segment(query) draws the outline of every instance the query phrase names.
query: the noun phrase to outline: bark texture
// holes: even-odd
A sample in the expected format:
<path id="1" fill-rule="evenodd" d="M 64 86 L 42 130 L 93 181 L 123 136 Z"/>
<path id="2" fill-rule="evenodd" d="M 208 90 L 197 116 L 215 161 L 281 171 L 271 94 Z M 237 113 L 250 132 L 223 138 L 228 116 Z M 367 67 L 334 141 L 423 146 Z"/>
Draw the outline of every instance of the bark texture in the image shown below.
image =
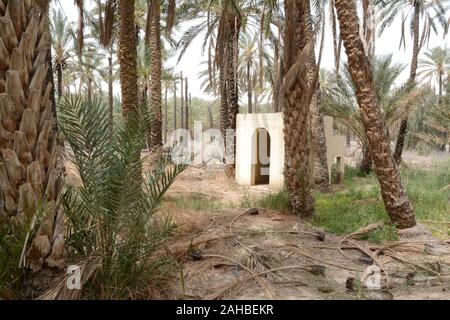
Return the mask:
<path id="1" fill-rule="evenodd" d="M 226 31 L 227 29 L 226 44 L 226 87 L 228 99 L 228 129 L 236 131 L 236 119 L 239 112 L 239 94 L 237 84 L 237 67 L 238 43 L 240 28 L 240 21 L 232 8 L 227 8 L 228 11 L 226 15 Z M 228 177 L 234 177 L 235 173 L 235 163 L 226 164 L 225 168 L 225 172 Z M 231 153 L 234 158 L 236 151 L 236 147 L 235 145 L 236 141 L 235 136 L 233 139 L 229 139 L 228 142 L 232 144 L 226 146 L 229 153 Z"/>
<path id="2" fill-rule="evenodd" d="M 367 136 L 373 160 L 375 173 L 376 172 L 385 206 L 392 222 L 400 228 L 407 228 L 412 227 L 416 224 L 414 212 L 413 208 L 403 188 L 397 166 L 391 154 L 388 135 L 383 122 L 375 92 L 371 67 L 367 57 L 365 53 L 363 44 L 359 36 L 359 25 L 356 7 L 354 0 L 336 0 L 335 3 L 339 20 L 341 33 L 348 58 L 349 69 L 356 89 L 356 97 L 361 111 L 363 123 Z"/>
<path id="3" fill-rule="evenodd" d="M 314 182 L 317 188 L 323 191 L 327 191 L 329 188 L 329 179 L 327 157 L 327 148 L 325 134 L 323 113 L 320 108 L 321 98 L 320 86 L 318 82 L 317 84 L 310 108 L 311 120 L 311 128 L 314 162 Z M 307 65 L 307 70 L 309 86 L 312 86 L 318 72 L 315 54 L 315 50 L 313 49 L 309 57 Z M 311 42 L 314 43 L 315 39 L 314 34 L 313 25 L 309 1 L 305 7 L 306 37 L 307 42 Z"/>
<path id="4" fill-rule="evenodd" d="M 311 141 L 310 130 L 310 107 L 311 99 L 315 90 L 315 84 L 311 89 L 305 66 L 311 54 L 312 45 L 306 43 L 306 25 L 305 21 L 306 7 L 310 1 L 300 0 L 286 0 L 285 5 L 286 18 L 285 37 L 285 61 L 286 73 L 284 87 L 284 101 L 283 106 L 285 142 L 285 170 L 284 168 L 286 186 L 289 193 L 292 212 L 302 217 L 310 217 L 314 214 L 315 201 L 311 193 L 312 185 Z"/>
<path id="5" fill-rule="evenodd" d="M 151 66 L 150 98 L 151 106 L 153 113 L 151 131 L 151 144 L 150 146 L 152 151 L 158 150 L 162 144 L 162 71 L 161 48 L 161 38 L 160 23 L 161 17 L 160 4 L 160 0 L 152 0 L 151 5 L 149 20 L 150 25 L 149 43 Z"/>
<path id="6" fill-rule="evenodd" d="M 0 48 L 1 52 L 0 63 L 0 219 L 21 226 L 30 224 L 36 231 L 26 247 L 25 260 L 21 262 L 34 273 L 44 268 L 63 268 L 64 236 L 64 220 L 63 211 L 59 201 L 62 184 L 63 167 L 58 148 L 58 135 L 52 97 L 53 86 L 47 77 L 49 66 L 47 58 L 50 46 L 50 37 L 46 30 L 45 15 L 27 1 L 9 1 L 5 8 L 0 8 Z"/>
<path id="7" fill-rule="evenodd" d="M 119 42 L 119 48 L 120 78 L 122 101 L 122 112 L 125 117 L 131 112 L 136 111 L 138 103 L 138 90 L 137 67 L 137 51 L 136 44 L 135 21 L 135 0 L 119 0 L 119 13 L 120 19 Z"/>

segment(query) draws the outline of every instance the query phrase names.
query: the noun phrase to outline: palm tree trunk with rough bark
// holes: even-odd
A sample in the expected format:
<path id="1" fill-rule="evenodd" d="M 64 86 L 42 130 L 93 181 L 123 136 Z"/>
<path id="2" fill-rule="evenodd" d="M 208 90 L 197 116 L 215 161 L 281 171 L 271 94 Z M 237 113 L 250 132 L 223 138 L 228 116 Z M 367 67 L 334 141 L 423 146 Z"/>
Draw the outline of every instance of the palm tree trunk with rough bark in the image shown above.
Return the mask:
<path id="1" fill-rule="evenodd" d="M 225 63 L 221 63 L 219 70 L 219 82 L 220 104 L 220 130 L 223 138 L 224 148 L 226 145 L 226 133 L 228 126 L 229 128 L 228 106 L 227 87 L 225 71 L 226 67 L 225 68 Z"/>
<path id="2" fill-rule="evenodd" d="M 400 176 L 399 171 L 391 153 L 388 134 L 384 123 L 382 119 L 380 109 L 375 92 L 372 72 L 370 62 L 365 54 L 364 46 L 359 36 L 359 26 L 358 17 L 354 0 L 336 0 L 335 3 L 340 26 L 341 33 L 348 58 L 349 69 L 356 89 L 356 97 L 361 110 L 363 123 L 367 136 L 373 160 L 374 170 L 377 175 L 385 207 L 392 221 L 400 229 L 412 227 L 416 225 L 414 210 L 404 190 Z"/>
<path id="3" fill-rule="evenodd" d="M 411 89 L 414 86 L 416 78 L 418 63 L 418 58 L 420 51 L 419 39 L 420 35 L 420 5 L 419 0 L 415 0 L 414 5 L 414 13 L 412 29 L 413 33 L 413 51 L 411 64 L 410 69 L 410 75 L 408 81 L 408 85 Z M 400 163 L 402 156 L 403 151 L 406 137 L 408 125 L 408 115 L 406 115 L 401 121 L 394 153 L 394 158 L 397 163 Z"/>
<path id="4" fill-rule="evenodd" d="M 310 108 L 311 120 L 311 130 L 314 155 L 314 184 L 321 190 L 326 192 L 329 188 L 329 179 L 327 157 L 327 148 L 325 134 L 323 113 L 320 108 L 321 98 L 320 85 L 317 83 L 317 88 L 312 100 Z M 306 11 L 305 13 L 306 21 L 306 42 L 315 42 L 314 36 L 313 25 L 309 1 L 305 7 Z M 307 66 L 308 80 L 311 85 L 314 80 L 318 67 L 316 63 L 315 51 L 314 48 L 308 60 Z"/>
<path id="5" fill-rule="evenodd" d="M 189 90 L 188 79 L 186 76 L 185 81 L 185 99 L 184 118 L 184 128 L 187 130 L 189 130 Z"/>
<path id="6" fill-rule="evenodd" d="M 247 87 L 248 105 L 248 113 L 252 113 L 253 112 L 252 105 L 252 88 L 251 69 L 251 63 L 249 60 L 247 63 L 247 76 L 246 74 L 247 80 Z"/>
<path id="7" fill-rule="evenodd" d="M 173 101 L 173 130 L 174 132 L 177 128 L 177 89 L 176 78 L 174 81 L 173 87 L 174 92 Z"/>
<path id="8" fill-rule="evenodd" d="M 114 112 L 113 87 L 113 63 L 112 46 L 109 50 L 108 65 L 108 105 L 110 121 L 111 125 L 111 129 L 113 129 L 113 116 Z"/>
<path id="9" fill-rule="evenodd" d="M 58 135 L 53 93 L 53 78 L 49 76 L 49 62 L 50 36 L 47 30 L 46 13 L 42 12 L 29 1 L 9 1 L 7 6 L 0 10 L 0 183 L 0 220 L 17 226 L 28 226 L 37 232 L 31 232 L 32 236 L 25 245 L 24 258 L 20 263 L 32 271 L 27 273 L 25 285 L 32 295 L 48 286 L 47 278 L 39 276 L 49 270 L 60 269 L 64 267 L 63 255 L 64 251 L 64 214 L 59 200 L 63 182 L 62 177 L 63 167 L 58 148 Z"/>
<path id="10" fill-rule="evenodd" d="M 184 107 L 185 100 L 184 95 L 184 81 L 183 74 L 181 71 L 180 76 L 180 97 L 181 101 L 180 112 L 180 128 L 184 129 Z"/>
<path id="11" fill-rule="evenodd" d="M 154 151 L 158 150 L 162 145 L 162 72 L 160 23 L 161 17 L 160 4 L 160 0 L 152 0 L 150 4 L 150 16 L 148 17 L 150 25 L 149 44 L 151 64 L 150 67 L 151 75 L 150 90 L 151 98 L 150 96 L 151 107 L 153 111 L 151 130 L 151 150 Z"/>
<path id="12" fill-rule="evenodd" d="M 61 63 L 57 63 L 55 67 L 57 76 L 57 91 L 58 99 L 60 99 L 61 98 L 63 94 L 62 71 L 62 67 Z"/>
<path id="13" fill-rule="evenodd" d="M 164 124 L 163 128 L 164 136 L 163 134 L 164 138 L 163 140 L 165 144 L 167 141 L 168 123 L 168 89 L 169 88 L 165 87 L 164 102 Z"/>
<path id="14" fill-rule="evenodd" d="M 120 19 L 119 42 L 119 52 L 118 52 L 120 68 L 120 78 L 122 101 L 122 111 L 124 116 L 127 117 L 130 112 L 135 112 L 138 105 L 138 88 L 137 65 L 136 30 L 135 32 L 135 0 L 119 0 L 119 13 Z"/>
<path id="15" fill-rule="evenodd" d="M 311 217 L 315 209 L 315 201 L 312 195 L 312 174 L 311 151 L 310 120 L 310 104 L 316 85 L 309 82 L 305 65 L 311 53 L 311 43 L 307 46 L 306 35 L 306 7 L 310 1 L 300 0 L 285 0 L 285 7 L 286 16 L 285 25 L 285 66 L 286 70 L 284 84 L 284 100 L 283 104 L 285 147 L 285 164 L 284 173 L 286 186 L 289 193 L 292 212 L 304 218 Z"/>
<path id="16" fill-rule="evenodd" d="M 226 74 L 227 72 L 226 81 L 227 85 L 226 85 L 228 100 L 228 129 L 236 131 L 236 123 L 237 115 L 239 112 L 239 95 L 237 85 L 237 66 L 238 42 L 240 30 L 240 23 L 239 19 L 231 9 L 227 16 L 227 28 L 228 32 L 226 46 Z M 227 142 L 227 151 L 234 159 L 236 151 L 236 138 L 234 137 L 233 139 L 229 138 Z M 228 177 L 234 177 L 235 173 L 235 162 L 233 159 L 232 163 L 225 164 L 225 172 Z"/>
<path id="17" fill-rule="evenodd" d="M 372 157 L 370 149 L 371 148 L 367 145 L 363 145 L 362 148 L 362 157 L 360 165 L 360 169 L 361 173 L 365 174 L 369 174 L 372 170 Z"/>

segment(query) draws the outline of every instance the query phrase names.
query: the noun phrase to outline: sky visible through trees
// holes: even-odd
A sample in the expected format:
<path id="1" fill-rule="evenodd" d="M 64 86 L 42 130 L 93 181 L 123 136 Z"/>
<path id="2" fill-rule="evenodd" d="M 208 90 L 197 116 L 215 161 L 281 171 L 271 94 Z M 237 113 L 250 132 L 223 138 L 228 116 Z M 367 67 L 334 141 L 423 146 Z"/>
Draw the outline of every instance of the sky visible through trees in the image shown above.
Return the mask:
<path id="1" fill-rule="evenodd" d="M 175 55 L 166 62 L 165 67 L 175 67 L 174 71 L 178 72 L 182 71 L 185 76 L 191 79 L 190 90 L 193 96 L 202 98 L 208 100 L 215 99 L 211 95 L 205 94 L 201 88 L 201 81 L 198 80 L 198 74 L 203 68 L 202 63 L 207 57 L 201 54 L 202 48 L 203 37 L 199 36 L 193 42 L 179 62 L 177 64 L 178 55 Z M 392 54 L 394 63 L 410 64 L 412 50 L 411 37 L 406 36 L 406 46 L 399 48 L 399 44 L 401 35 L 400 29 L 401 23 L 401 18 L 397 17 L 389 29 L 376 39 L 376 55 L 385 55 Z M 334 60 L 332 44 L 332 35 L 328 16 L 327 18 L 325 46 L 323 53 L 321 67 L 330 70 L 334 69 Z M 437 46 L 450 46 L 450 39 L 448 35 L 444 38 L 442 34 L 436 35 L 432 32 L 430 38 L 429 44 L 422 48 L 421 54 L 430 48 Z M 69 20 L 76 23 L 78 16 L 77 10 L 72 1 L 66 1 L 62 0 L 53 6 L 62 7 Z M 405 82 L 408 77 L 408 69 L 406 68 L 396 81 L 396 85 L 400 85 Z M 185 23 L 177 30 L 173 32 L 177 39 L 187 28 L 190 24 Z M 342 61 L 346 61 L 345 53 L 342 49 Z M 117 82 L 116 86 L 120 86 Z"/>

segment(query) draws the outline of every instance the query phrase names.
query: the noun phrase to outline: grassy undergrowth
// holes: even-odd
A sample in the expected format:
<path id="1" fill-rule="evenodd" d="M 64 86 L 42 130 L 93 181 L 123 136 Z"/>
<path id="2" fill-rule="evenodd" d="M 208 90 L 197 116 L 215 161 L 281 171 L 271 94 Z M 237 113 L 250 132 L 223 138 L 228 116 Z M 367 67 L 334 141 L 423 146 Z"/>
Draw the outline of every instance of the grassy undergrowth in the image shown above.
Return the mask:
<path id="1" fill-rule="evenodd" d="M 316 215 L 312 218 L 311 223 L 332 233 L 339 234 L 347 234 L 367 225 L 382 220 L 389 222 L 381 197 L 380 191 L 376 178 L 373 174 L 366 176 L 359 176 L 356 170 L 352 168 L 347 168 L 345 176 L 344 187 L 339 191 L 327 194 L 315 193 L 316 203 Z M 415 208 L 417 220 L 426 224 L 439 234 L 450 235 L 450 224 L 441 223 L 450 221 L 450 190 L 444 188 L 450 184 L 450 162 L 427 170 L 413 168 L 403 169 L 401 173 L 403 182 L 406 187 L 408 195 Z M 283 192 L 269 195 L 256 201 L 256 205 L 262 207 L 284 212 L 289 212 L 289 202 L 287 193 Z M 379 230 L 371 232 L 368 236 L 369 240 L 378 243 L 385 241 L 395 240 L 397 236 L 395 227 L 388 224 Z"/>
<path id="2" fill-rule="evenodd" d="M 218 210 L 223 208 L 227 204 L 223 204 L 218 197 L 214 196 L 210 196 L 200 193 L 194 193 L 196 192 L 185 195 L 167 196 L 165 200 L 166 203 L 170 202 L 174 204 L 177 208 L 197 211 L 204 210 Z"/>

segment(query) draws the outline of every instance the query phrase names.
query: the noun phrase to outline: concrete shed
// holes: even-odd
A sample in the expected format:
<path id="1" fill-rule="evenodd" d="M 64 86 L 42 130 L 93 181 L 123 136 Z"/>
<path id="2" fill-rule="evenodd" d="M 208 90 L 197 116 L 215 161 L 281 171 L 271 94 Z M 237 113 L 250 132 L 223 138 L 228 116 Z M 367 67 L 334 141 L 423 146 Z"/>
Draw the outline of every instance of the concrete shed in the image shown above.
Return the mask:
<path id="1" fill-rule="evenodd" d="M 281 113 L 253 113 L 251 114 L 238 114 L 237 118 L 236 139 L 236 180 L 238 184 L 248 186 L 264 184 L 268 185 L 271 190 L 279 190 L 283 188 L 284 184 L 284 177 L 283 173 L 285 160 L 283 114 Z M 325 117 L 324 121 L 327 144 L 327 154 L 330 182 L 331 180 L 331 166 L 336 163 L 337 181 L 341 181 L 344 170 L 345 148 L 345 137 L 334 135 L 333 125 L 333 121 L 331 117 Z"/>

